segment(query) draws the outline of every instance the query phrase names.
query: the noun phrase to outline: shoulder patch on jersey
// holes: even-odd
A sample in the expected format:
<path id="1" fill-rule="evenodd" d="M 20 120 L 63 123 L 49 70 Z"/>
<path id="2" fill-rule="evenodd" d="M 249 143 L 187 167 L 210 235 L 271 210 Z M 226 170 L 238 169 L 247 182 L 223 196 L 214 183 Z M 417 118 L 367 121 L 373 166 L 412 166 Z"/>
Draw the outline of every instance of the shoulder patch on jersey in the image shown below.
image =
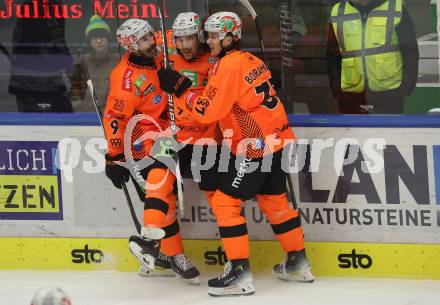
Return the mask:
<path id="1" fill-rule="evenodd" d="M 132 83 L 131 78 L 133 74 L 133 70 L 127 68 L 124 73 L 122 83 L 122 90 L 127 91 L 132 91 Z"/>

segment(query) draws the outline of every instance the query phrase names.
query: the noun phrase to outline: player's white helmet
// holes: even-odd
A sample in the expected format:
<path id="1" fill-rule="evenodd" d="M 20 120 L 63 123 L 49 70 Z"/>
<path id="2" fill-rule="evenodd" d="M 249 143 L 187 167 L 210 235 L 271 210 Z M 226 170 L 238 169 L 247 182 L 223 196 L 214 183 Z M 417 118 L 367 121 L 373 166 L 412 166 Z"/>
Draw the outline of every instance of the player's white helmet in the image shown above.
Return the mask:
<path id="1" fill-rule="evenodd" d="M 31 301 L 31 305 L 72 305 L 72 303 L 69 297 L 68 296 L 62 289 L 58 288 L 46 289 L 48 288 L 44 288 L 38 290 L 33 297 Z"/>
<path id="2" fill-rule="evenodd" d="M 210 32 L 219 33 L 220 40 L 223 40 L 227 33 L 231 33 L 241 39 L 242 22 L 238 15 L 232 12 L 219 12 L 210 16 L 205 23 L 205 31 Z"/>
<path id="3" fill-rule="evenodd" d="M 173 36 L 176 37 L 191 35 L 196 34 L 198 35 L 199 42 L 204 42 L 204 35 L 202 27 L 202 22 L 198 14 L 193 12 L 187 12 L 185 13 L 180 13 L 176 18 L 172 26 L 173 32 Z"/>
<path id="4" fill-rule="evenodd" d="M 150 24 L 145 20 L 134 18 L 126 20 L 122 25 L 120 25 L 116 32 L 117 36 L 117 41 L 125 50 L 133 52 L 138 50 L 137 41 L 148 33 L 154 31 Z"/>

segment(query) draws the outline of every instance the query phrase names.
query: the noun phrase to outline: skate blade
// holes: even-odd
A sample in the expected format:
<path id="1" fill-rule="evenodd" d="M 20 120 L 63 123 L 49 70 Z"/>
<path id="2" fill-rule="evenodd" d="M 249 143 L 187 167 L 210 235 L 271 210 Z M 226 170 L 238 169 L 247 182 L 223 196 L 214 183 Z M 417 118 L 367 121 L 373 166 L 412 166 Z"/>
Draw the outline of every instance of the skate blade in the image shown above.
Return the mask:
<path id="1" fill-rule="evenodd" d="M 154 271 L 155 267 L 155 259 L 152 255 L 146 254 L 145 254 L 141 256 L 142 263 L 146 268 L 151 270 Z"/>
<path id="2" fill-rule="evenodd" d="M 147 269 L 139 270 L 138 274 L 143 277 L 175 277 L 175 274 L 168 269 L 156 268 L 153 270 Z"/>
<path id="3" fill-rule="evenodd" d="M 165 231 L 164 230 L 160 228 L 146 227 L 142 227 L 141 230 L 141 236 L 148 239 L 157 240 L 163 239 L 165 235 Z"/>
<path id="4" fill-rule="evenodd" d="M 285 273 L 279 273 L 275 272 L 276 276 L 280 279 L 286 281 L 295 281 L 308 283 L 312 283 L 314 282 L 314 278 L 310 270 L 305 270 L 307 271 L 299 272 L 295 272 L 289 273 L 283 272 Z"/>
<path id="5" fill-rule="evenodd" d="M 156 266 L 154 270 L 152 270 L 146 267 L 142 264 L 141 265 L 139 269 L 138 274 L 143 277 L 174 277 L 174 273 L 169 269 L 157 266 Z"/>
<path id="6" fill-rule="evenodd" d="M 253 295 L 255 292 L 255 288 L 252 283 L 253 282 L 244 282 L 246 283 L 241 283 L 236 285 L 232 285 L 232 286 L 222 288 L 210 287 L 208 291 L 208 295 L 215 297 L 225 297 L 246 296 Z"/>
<path id="7" fill-rule="evenodd" d="M 200 285 L 200 281 L 199 277 L 195 277 L 190 279 L 186 279 L 179 275 L 175 274 L 176 279 L 178 279 L 178 280 L 191 285 L 196 285 L 194 286 Z"/>

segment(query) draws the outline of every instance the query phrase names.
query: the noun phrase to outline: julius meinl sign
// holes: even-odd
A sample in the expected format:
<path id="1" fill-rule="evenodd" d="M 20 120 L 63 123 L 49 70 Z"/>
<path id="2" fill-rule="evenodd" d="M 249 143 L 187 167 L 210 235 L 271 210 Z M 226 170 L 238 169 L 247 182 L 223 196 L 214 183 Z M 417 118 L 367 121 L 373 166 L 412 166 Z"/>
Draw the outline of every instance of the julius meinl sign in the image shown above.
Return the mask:
<path id="1" fill-rule="evenodd" d="M 0 19 L 8 19 L 12 18 L 27 19 L 49 19 L 53 18 L 62 19 L 78 19 L 82 18 L 85 10 L 80 0 L 76 3 L 65 4 L 59 3 L 54 3 L 50 0 L 34 0 L 27 3 L 19 3 L 19 1 L 9 0 L 0 1 Z M 158 18 L 158 12 L 154 3 L 145 1 L 135 0 L 126 1 L 104 0 L 94 0 L 92 3 L 92 12 L 104 18 L 110 19 L 119 18 Z M 167 10 L 164 6 L 164 17 L 167 17 Z M 86 15 L 90 15 L 89 10 Z"/>

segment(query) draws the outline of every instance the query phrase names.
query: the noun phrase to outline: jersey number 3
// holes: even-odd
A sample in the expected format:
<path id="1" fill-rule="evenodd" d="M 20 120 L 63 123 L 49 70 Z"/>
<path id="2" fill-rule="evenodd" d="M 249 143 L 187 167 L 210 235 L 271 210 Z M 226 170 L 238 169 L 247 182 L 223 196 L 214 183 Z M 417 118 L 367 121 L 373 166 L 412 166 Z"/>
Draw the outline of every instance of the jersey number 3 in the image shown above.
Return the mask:
<path id="1" fill-rule="evenodd" d="M 262 106 L 263 106 L 271 110 L 273 110 L 277 105 L 279 101 L 279 99 L 275 96 L 271 96 L 270 93 L 271 86 L 270 82 L 270 78 L 269 80 L 264 82 L 256 87 L 255 86 L 256 95 L 260 95 L 262 93 L 264 94 Z"/>

